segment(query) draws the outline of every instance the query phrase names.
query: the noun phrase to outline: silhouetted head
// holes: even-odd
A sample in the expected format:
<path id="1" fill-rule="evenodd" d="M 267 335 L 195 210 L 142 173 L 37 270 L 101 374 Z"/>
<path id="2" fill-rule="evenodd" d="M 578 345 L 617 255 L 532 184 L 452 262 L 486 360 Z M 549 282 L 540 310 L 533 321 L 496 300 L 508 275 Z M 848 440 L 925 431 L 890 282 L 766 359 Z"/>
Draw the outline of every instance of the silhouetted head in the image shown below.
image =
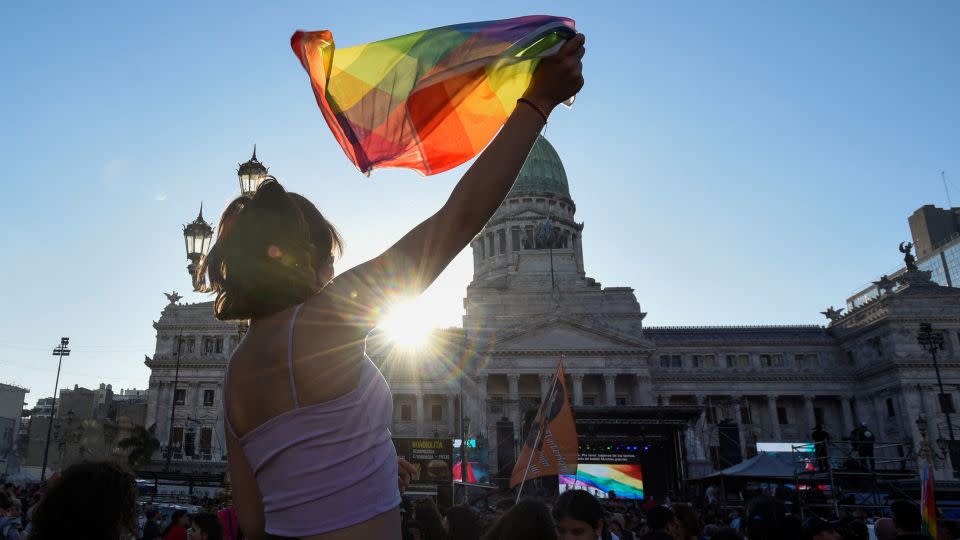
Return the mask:
<path id="1" fill-rule="evenodd" d="M 558 535 L 548 508 L 543 502 L 527 498 L 512 506 L 506 513 L 501 516 L 483 538 L 485 540 L 556 540 Z"/>
<path id="2" fill-rule="evenodd" d="M 585 490 L 569 490 L 562 493 L 553 505 L 553 517 L 557 527 L 558 538 L 565 540 L 588 538 L 593 539 L 597 537 L 603 529 L 604 513 L 603 507 L 595 497 Z"/>
<path id="3" fill-rule="evenodd" d="M 322 288 L 333 277 L 333 262 L 342 250 L 342 240 L 336 229 L 311 202 L 299 194 L 289 193 L 272 177 L 267 178 L 252 197 L 241 196 L 230 203 L 221 216 L 215 243 L 199 265 L 197 272 L 201 283 L 205 275 L 208 284 L 203 290 L 216 293 L 215 316 L 222 320 L 244 320 L 265 317 L 301 303 Z"/>

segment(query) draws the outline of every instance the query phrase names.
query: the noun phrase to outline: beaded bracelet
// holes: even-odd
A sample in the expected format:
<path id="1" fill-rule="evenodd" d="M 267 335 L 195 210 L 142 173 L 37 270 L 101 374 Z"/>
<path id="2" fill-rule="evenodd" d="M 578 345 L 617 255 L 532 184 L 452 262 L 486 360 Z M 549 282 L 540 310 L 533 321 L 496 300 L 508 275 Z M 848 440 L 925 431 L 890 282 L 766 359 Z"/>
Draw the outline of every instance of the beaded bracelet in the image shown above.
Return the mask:
<path id="1" fill-rule="evenodd" d="M 520 98 L 516 101 L 519 103 L 523 103 L 529 106 L 543 118 L 544 123 L 547 123 L 548 119 L 548 114 L 539 106 L 530 100 L 525 98 Z"/>

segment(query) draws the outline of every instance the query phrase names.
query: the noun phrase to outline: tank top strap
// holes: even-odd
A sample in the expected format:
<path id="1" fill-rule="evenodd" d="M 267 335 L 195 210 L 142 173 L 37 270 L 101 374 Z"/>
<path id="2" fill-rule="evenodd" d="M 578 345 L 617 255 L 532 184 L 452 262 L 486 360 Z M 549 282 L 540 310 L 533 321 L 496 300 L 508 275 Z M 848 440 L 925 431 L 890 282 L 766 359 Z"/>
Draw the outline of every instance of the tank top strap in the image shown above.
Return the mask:
<path id="1" fill-rule="evenodd" d="M 229 432 L 235 439 L 239 440 L 240 438 L 235 431 L 230 421 L 229 415 L 228 400 L 227 402 L 229 391 L 229 378 L 231 361 L 228 360 L 225 370 L 222 395 L 223 407 L 224 423 Z"/>
<path id="2" fill-rule="evenodd" d="M 301 304 L 296 306 L 292 315 L 288 335 L 288 367 L 290 386 L 294 408 L 299 408 L 299 402 L 294 373 L 293 360 L 293 344 L 295 324 L 298 315 L 303 305 Z"/>

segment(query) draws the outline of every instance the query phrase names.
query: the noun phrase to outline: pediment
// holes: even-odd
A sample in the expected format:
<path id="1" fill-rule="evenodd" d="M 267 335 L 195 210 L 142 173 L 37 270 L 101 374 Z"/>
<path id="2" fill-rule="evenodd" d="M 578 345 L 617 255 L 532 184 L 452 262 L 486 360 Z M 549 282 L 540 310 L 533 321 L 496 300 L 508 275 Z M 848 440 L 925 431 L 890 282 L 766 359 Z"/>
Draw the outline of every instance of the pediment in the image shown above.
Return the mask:
<path id="1" fill-rule="evenodd" d="M 519 351 L 624 351 L 649 348 L 650 345 L 639 337 L 630 336 L 602 328 L 596 328 L 574 321 L 559 319 L 554 319 L 526 326 L 508 334 L 499 336 L 492 348 L 496 352 Z"/>

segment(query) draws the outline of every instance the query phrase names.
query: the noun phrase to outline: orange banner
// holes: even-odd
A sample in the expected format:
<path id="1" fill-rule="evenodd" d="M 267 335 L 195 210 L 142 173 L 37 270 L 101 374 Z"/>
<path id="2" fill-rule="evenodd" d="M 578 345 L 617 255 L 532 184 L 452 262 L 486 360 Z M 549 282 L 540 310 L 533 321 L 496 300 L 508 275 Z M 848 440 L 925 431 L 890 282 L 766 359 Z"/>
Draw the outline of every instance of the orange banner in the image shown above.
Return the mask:
<path id="1" fill-rule="evenodd" d="M 518 458 L 511 477 L 510 486 L 513 487 L 528 479 L 561 474 L 575 474 L 577 469 L 578 455 L 578 438 L 565 382 L 565 377 L 562 362 L 559 362 L 553 381 L 545 399 L 541 405 L 537 415 Z"/>

